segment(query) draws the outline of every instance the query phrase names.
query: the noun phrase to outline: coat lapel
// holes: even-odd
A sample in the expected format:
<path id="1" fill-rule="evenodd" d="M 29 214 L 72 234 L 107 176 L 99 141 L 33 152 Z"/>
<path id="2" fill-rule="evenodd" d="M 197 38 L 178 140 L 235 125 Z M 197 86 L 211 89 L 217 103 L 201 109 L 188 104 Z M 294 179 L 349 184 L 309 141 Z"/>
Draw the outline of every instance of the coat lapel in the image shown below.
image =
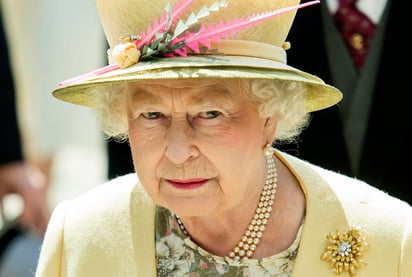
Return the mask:
<path id="1" fill-rule="evenodd" d="M 324 251 L 327 244 L 326 236 L 331 232 L 336 230 L 337 228 L 341 230 L 348 227 L 348 222 L 343 209 L 335 193 L 321 176 L 308 165 L 303 163 L 288 155 L 283 154 L 277 155 L 295 175 L 299 181 L 306 198 L 306 211 L 305 222 L 303 227 L 301 241 L 292 276 L 303 276 L 308 277 L 331 276 L 335 275 L 327 262 L 321 260 L 320 258 Z M 304 181 L 298 176 L 307 176 Z"/>

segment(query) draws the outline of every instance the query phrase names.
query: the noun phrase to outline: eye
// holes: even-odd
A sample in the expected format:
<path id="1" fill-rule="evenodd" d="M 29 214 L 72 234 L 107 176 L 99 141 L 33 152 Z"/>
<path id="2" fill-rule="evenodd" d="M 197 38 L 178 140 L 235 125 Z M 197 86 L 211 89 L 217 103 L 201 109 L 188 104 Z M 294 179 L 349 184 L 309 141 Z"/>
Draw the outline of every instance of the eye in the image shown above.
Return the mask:
<path id="1" fill-rule="evenodd" d="M 162 113 L 158 112 L 144 112 L 146 113 L 142 113 L 142 116 L 147 119 L 158 119 L 162 117 L 163 115 Z"/>
<path id="2" fill-rule="evenodd" d="M 214 110 L 210 111 L 208 111 L 199 113 L 199 117 L 205 119 L 211 119 L 219 117 L 221 114 L 221 112 Z"/>

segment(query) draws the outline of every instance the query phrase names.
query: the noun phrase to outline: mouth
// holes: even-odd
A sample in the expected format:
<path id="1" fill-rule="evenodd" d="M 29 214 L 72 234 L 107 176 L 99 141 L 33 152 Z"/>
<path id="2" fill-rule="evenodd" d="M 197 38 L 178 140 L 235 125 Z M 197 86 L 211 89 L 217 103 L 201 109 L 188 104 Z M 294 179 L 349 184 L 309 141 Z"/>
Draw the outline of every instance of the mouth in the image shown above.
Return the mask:
<path id="1" fill-rule="evenodd" d="M 174 187 L 178 189 L 184 189 L 188 190 L 192 189 L 196 189 L 204 185 L 208 180 L 208 179 L 193 178 L 193 179 L 178 180 L 176 179 L 166 179 L 166 181 Z"/>

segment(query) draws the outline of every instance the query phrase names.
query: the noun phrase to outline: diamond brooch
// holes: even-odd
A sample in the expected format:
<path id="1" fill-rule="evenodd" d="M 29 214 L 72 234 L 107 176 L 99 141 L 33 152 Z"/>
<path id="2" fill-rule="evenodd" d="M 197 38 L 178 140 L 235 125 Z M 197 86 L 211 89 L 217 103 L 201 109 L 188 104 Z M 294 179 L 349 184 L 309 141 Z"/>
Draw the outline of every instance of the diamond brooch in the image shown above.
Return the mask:
<path id="1" fill-rule="evenodd" d="M 329 263 L 337 275 L 339 275 L 344 272 L 348 272 L 351 277 L 355 276 L 358 268 L 362 265 L 366 265 L 366 262 L 362 258 L 369 246 L 365 239 L 360 231 L 361 227 L 358 226 L 354 227 L 350 227 L 349 230 L 332 232 L 326 236 L 328 244 L 325 248 L 325 252 L 321 255 L 321 259 Z"/>

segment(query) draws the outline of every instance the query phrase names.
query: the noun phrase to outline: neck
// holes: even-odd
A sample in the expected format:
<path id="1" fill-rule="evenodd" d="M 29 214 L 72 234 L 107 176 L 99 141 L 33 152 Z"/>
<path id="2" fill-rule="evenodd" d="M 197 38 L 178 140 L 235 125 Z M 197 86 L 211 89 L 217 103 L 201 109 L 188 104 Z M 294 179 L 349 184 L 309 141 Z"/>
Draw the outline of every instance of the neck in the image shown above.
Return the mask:
<path id="1" fill-rule="evenodd" d="M 229 213 L 220 217 L 213 217 L 213 219 L 204 218 L 183 218 L 181 219 L 184 225 L 185 229 L 187 229 L 190 239 L 202 248 L 215 255 L 223 257 L 229 255 L 228 254 L 239 241 L 239 240 L 243 235 L 254 213 L 254 209 L 252 208 L 246 212 L 251 214 L 247 218 L 244 213 L 243 215 L 238 213 L 234 216 L 229 216 Z M 209 223 L 213 221 L 213 225 Z"/>
<path id="2" fill-rule="evenodd" d="M 286 166 L 279 160 L 275 160 L 278 167 L 279 181 L 276 199 L 262 239 L 251 258 L 262 258 L 271 256 L 279 253 L 287 249 L 293 242 L 295 238 L 304 217 L 305 203 L 305 198 L 299 184 L 296 179 Z M 255 201 L 251 201 L 249 205 L 244 205 L 242 209 L 238 209 L 217 215 L 212 218 L 183 218 L 181 219 L 191 239 L 202 248 L 211 253 L 218 256 L 228 256 L 228 254 L 241 239 L 254 214 L 259 196 L 255 196 Z"/>

